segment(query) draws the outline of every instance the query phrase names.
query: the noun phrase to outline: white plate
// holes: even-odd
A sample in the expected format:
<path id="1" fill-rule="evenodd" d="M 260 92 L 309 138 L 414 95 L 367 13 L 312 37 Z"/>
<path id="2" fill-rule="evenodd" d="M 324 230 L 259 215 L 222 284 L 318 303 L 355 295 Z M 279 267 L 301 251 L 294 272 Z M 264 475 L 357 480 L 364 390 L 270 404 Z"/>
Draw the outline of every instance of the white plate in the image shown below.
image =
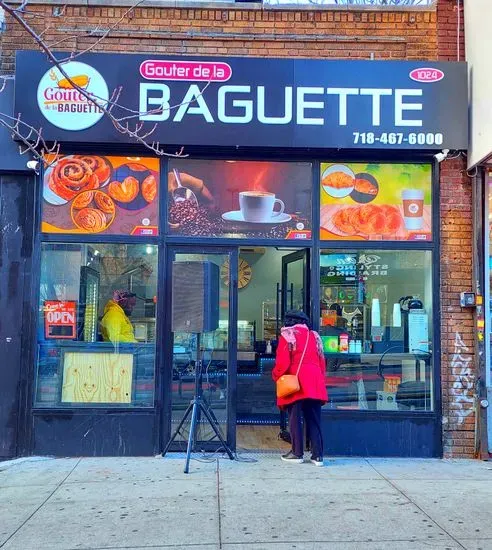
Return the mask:
<path id="1" fill-rule="evenodd" d="M 355 185 L 355 174 L 348 166 L 340 164 L 334 164 L 325 169 L 321 177 L 321 182 L 329 175 L 335 172 L 342 172 L 346 174 L 352 178 Z M 322 184 L 322 189 L 329 195 L 335 198 L 343 198 L 351 194 L 354 189 L 354 186 L 346 188 L 338 189 Z"/>
<path id="2" fill-rule="evenodd" d="M 62 205 L 67 203 L 67 201 L 55 193 L 49 188 L 48 184 L 51 173 L 53 169 L 54 169 L 52 164 L 44 171 L 43 192 L 43 198 L 49 203 L 55 205 Z"/>
<path id="3" fill-rule="evenodd" d="M 250 226 L 265 225 L 275 225 L 288 222 L 292 219 L 290 215 L 285 213 L 276 216 L 272 216 L 268 221 L 256 222 L 245 221 L 243 215 L 241 211 L 231 211 L 223 214 L 222 219 L 226 221 L 231 222 L 252 225 Z"/>

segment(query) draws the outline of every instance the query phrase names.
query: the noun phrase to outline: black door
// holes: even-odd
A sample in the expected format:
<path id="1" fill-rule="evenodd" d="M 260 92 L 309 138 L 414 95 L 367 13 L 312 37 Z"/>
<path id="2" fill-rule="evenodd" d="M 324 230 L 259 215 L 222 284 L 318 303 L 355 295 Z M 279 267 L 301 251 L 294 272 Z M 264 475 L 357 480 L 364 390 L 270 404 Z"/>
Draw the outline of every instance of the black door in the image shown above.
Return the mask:
<path id="1" fill-rule="evenodd" d="M 309 253 L 309 249 L 303 249 L 282 257 L 282 273 L 281 296 L 281 317 L 283 317 L 286 311 L 293 309 L 304 311 L 308 316 L 310 313 L 310 295 L 309 290 L 310 286 Z"/>

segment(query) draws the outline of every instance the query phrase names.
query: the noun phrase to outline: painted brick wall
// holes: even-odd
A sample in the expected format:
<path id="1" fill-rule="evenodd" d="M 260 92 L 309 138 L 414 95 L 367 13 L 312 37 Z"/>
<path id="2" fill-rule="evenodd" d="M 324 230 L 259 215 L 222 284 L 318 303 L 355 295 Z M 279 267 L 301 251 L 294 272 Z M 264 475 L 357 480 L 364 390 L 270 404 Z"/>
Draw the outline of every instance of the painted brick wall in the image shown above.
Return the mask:
<path id="1" fill-rule="evenodd" d="M 457 46 L 458 12 L 463 27 L 463 18 L 457 7 L 458 0 L 439 0 L 437 11 L 335 10 L 258 10 L 241 5 L 241 9 L 195 9 L 137 8 L 96 49 L 100 51 L 216 55 L 240 55 L 268 57 L 361 58 L 419 60 L 457 60 Z M 461 290 L 471 289 L 471 266 L 472 250 L 471 227 L 471 185 L 462 158 L 441 163 L 441 291 L 443 435 L 446 456 L 472 456 L 474 444 L 473 426 L 474 418 L 471 408 L 470 388 L 474 380 L 473 335 L 473 316 L 459 307 L 458 295 Z M 121 18 L 126 8 L 108 7 L 67 6 L 62 17 L 53 17 L 53 5 L 31 5 L 30 9 L 43 17 L 32 18 L 32 25 L 40 32 L 47 28 L 45 38 L 52 43 L 70 35 L 62 47 L 81 50 L 92 44 L 83 34 L 83 30 L 99 26 L 104 28 L 114 24 Z M 14 23 L 7 20 L 8 29 L 2 38 L 2 72 L 14 72 L 14 50 L 35 46 Z M 459 42 L 462 60 L 464 55 L 464 33 L 461 27 Z"/>

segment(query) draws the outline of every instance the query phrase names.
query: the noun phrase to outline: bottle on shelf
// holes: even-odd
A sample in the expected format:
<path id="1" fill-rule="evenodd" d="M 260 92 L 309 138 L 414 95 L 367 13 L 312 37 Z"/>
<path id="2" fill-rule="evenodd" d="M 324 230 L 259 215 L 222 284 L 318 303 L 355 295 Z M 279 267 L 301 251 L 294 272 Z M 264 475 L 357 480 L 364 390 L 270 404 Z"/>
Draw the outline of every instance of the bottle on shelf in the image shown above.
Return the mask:
<path id="1" fill-rule="evenodd" d="M 342 353 L 348 353 L 349 351 L 349 337 L 348 333 L 341 333 L 339 337 L 339 352 Z"/>

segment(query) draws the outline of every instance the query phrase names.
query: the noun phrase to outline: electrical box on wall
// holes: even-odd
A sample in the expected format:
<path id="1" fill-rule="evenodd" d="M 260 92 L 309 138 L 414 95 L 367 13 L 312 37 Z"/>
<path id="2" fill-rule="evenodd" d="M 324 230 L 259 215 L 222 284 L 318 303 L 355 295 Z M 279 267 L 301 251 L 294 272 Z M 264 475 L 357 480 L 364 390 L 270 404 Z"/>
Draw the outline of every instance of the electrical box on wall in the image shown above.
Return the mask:
<path id="1" fill-rule="evenodd" d="M 474 307 L 477 305 L 476 294 L 473 292 L 461 292 L 460 295 L 460 306 L 463 307 Z"/>

